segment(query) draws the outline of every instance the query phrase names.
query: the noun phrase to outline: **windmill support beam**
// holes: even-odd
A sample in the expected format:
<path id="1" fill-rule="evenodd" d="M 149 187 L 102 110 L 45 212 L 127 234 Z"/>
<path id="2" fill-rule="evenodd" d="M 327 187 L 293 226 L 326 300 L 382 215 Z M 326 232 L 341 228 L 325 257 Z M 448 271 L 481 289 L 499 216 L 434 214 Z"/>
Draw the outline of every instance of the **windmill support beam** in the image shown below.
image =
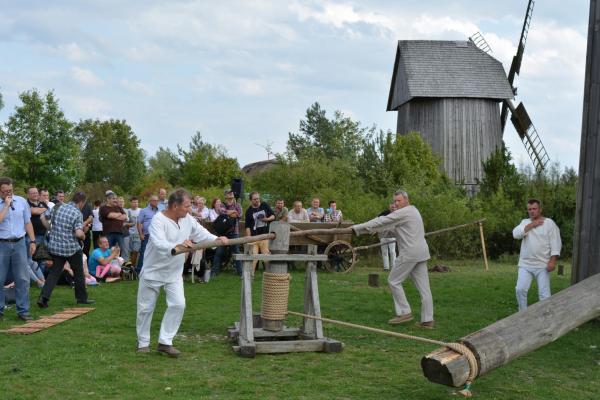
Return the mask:
<path id="1" fill-rule="evenodd" d="M 591 0 L 590 5 L 589 23 L 585 79 L 580 156 L 578 189 L 577 196 L 576 221 L 573 251 L 572 283 L 578 282 L 592 275 L 600 273 L 600 248 L 598 244 L 600 240 L 600 28 L 600 4 L 598 0 Z"/>

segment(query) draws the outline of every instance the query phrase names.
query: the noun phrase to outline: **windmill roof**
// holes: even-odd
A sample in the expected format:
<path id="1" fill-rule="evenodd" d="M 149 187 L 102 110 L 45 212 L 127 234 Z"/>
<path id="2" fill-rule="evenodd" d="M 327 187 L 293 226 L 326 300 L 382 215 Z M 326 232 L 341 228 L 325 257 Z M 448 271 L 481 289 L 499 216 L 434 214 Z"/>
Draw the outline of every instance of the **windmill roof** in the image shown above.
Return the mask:
<path id="1" fill-rule="evenodd" d="M 513 93 L 505 72 L 501 63 L 469 41 L 439 41 L 414 40 L 410 41 L 398 41 L 398 45 L 388 101 L 387 111 L 396 110 L 398 107 L 416 97 L 444 98 L 450 97 L 486 98 L 499 100 L 513 98 Z"/>

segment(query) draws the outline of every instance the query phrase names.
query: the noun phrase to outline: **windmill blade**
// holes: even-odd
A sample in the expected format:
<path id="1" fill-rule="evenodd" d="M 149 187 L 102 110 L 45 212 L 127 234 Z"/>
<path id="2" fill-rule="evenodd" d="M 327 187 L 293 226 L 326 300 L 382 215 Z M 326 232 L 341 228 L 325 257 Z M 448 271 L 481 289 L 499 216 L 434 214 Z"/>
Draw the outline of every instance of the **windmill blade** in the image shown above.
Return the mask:
<path id="1" fill-rule="evenodd" d="M 531 22 L 533 9 L 535 4 L 534 0 L 529 0 L 521 34 L 517 52 L 512 61 L 508 76 L 508 81 L 513 88 L 513 92 L 516 96 L 517 89 L 513 86 L 515 74 L 519 74 L 528 33 Z M 508 114 L 507 106 L 504 103 L 501 114 L 501 121 L 502 131 L 504 131 Z"/>
<path id="2" fill-rule="evenodd" d="M 535 169 L 538 173 L 544 170 L 550 159 L 537 131 L 530 118 L 522 102 L 515 108 L 511 101 L 508 100 L 504 102 L 506 106 L 511 112 L 511 121 L 524 145 L 527 152 L 533 164 Z"/>

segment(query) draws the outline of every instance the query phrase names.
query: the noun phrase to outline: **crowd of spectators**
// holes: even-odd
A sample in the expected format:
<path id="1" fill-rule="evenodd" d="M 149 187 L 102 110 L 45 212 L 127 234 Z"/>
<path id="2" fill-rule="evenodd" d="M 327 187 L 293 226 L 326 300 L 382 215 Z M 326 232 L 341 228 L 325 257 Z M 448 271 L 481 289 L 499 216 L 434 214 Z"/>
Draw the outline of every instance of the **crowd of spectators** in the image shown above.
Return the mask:
<path id="1" fill-rule="evenodd" d="M 32 186 L 26 189 L 26 199 L 13 194 L 12 179 L 0 177 L 0 254 L 4 261 L 0 262 L 0 319 L 5 306 L 4 288 L 16 298 L 17 312 L 21 319 L 29 319 L 29 287 L 32 282 L 42 290 L 36 303 L 41 307 L 47 307 L 55 284 L 66 284 L 74 287 L 77 302 L 87 304 L 94 301 L 87 298 L 86 286 L 115 282 L 120 279 L 122 270 L 127 268 L 139 275 L 143 272 L 145 250 L 150 239 L 149 226 L 154 216 L 168 207 L 167 190 L 162 188 L 140 207 L 140 198 L 129 197 L 129 208 L 125 207 L 126 200 L 111 190 L 106 191 L 104 200 L 95 200 L 92 207 L 85 194 L 80 192 L 74 193 L 70 202 L 65 202 L 65 191 L 56 191 L 51 200 L 49 191 Z M 272 207 L 254 191 L 247 196 L 250 203 L 244 212 L 232 189 L 226 189 L 223 198 L 213 198 L 208 207 L 206 198 L 199 195 L 193 197 L 190 215 L 206 226 L 211 226 L 215 233 L 233 239 L 243 234 L 253 236 L 268 232 L 270 221 L 306 222 L 341 222 L 342 214 L 334 201 L 330 201 L 326 210 L 321 207 L 319 198 L 313 198 L 310 207 L 304 209 L 300 200 L 295 201 L 289 211 L 283 199 L 277 197 Z M 206 282 L 221 272 L 224 263 L 232 253 L 240 253 L 238 244 L 211 250 L 190 253 L 187 263 L 200 272 L 201 281 Z M 268 240 L 252 244 L 252 254 L 268 254 Z M 241 275 L 242 270 L 241 261 L 235 261 L 235 272 Z M 245 230 L 240 233 L 240 224 L 243 220 Z"/>

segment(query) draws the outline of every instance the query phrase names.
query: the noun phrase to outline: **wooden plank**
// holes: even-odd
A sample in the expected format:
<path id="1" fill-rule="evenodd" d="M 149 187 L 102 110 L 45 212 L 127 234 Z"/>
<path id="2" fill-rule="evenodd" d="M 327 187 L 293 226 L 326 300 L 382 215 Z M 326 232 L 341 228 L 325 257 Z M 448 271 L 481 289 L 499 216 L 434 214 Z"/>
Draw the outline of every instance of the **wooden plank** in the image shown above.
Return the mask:
<path id="1" fill-rule="evenodd" d="M 514 314 L 463 338 L 459 341 L 465 344 L 475 353 L 479 366 L 479 377 L 505 364 L 518 357 L 556 340 L 573 329 L 590 320 L 600 317 L 600 294 L 598 290 L 600 286 L 600 274 L 596 274 L 546 299 L 530 306 L 525 310 Z M 423 372 L 428 379 L 451 386 L 462 386 L 465 382 L 457 381 L 455 376 L 464 376 L 454 368 L 463 368 L 464 364 L 458 363 L 453 366 L 449 364 L 443 364 L 444 360 L 432 358 L 428 356 L 429 360 L 421 364 L 426 368 Z"/>
<path id="2" fill-rule="evenodd" d="M 254 335 L 255 339 L 275 338 L 279 338 L 298 337 L 301 332 L 299 328 L 294 328 L 284 327 L 281 331 L 270 331 L 259 328 L 254 330 Z"/>
<path id="3" fill-rule="evenodd" d="M 316 352 L 323 351 L 324 344 L 324 340 L 315 339 L 317 340 L 291 340 L 272 342 L 256 342 L 256 353 L 266 353 L 270 354 L 279 353 L 302 352 Z"/>

